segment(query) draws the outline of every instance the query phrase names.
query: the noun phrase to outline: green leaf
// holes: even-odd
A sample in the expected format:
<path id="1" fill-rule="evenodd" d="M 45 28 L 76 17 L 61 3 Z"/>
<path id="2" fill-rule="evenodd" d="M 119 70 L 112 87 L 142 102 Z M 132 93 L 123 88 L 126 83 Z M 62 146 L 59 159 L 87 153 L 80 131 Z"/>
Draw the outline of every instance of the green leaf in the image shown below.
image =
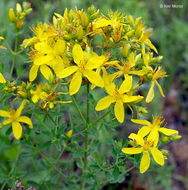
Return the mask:
<path id="1" fill-rule="evenodd" d="M 118 179 L 120 172 L 119 173 L 119 168 L 117 167 L 115 167 L 112 173 L 113 177 L 115 181 Z"/>

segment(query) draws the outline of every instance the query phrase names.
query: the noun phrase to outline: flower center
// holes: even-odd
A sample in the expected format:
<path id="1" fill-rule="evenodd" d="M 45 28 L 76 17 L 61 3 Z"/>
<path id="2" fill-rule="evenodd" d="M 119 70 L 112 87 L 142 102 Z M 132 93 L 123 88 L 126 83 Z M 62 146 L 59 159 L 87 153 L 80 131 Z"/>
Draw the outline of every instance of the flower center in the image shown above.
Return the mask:
<path id="1" fill-rule="evenodd" d="M 143 149 L 146 151 L 148 151 L 152 145 L 153 143 L 153 141 L 147 140 L 144 141 Z"/>
<path id="2" fill-rule="evenodd" d="M 12 121 L 15 121 L 16 119 L 16 114 L 15 110 L 10 110 L 9 114 L 10 112 L 10 117 Z"/>

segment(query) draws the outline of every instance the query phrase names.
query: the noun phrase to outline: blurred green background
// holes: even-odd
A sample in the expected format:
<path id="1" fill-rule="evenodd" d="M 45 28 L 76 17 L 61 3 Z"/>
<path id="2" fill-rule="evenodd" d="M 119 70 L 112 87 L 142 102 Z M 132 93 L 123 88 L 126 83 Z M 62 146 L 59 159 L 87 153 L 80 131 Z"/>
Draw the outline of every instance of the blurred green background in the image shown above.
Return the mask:
<path id="1" fill-rule="evenodd" d="M 159 92 L 156 92 L 156 97 L 149 108 L 153 115 L 162 113 L 171 127 L 179 130 L 183 138 L 183 143 L 188 145 L 187 138 L 188 132 L 187 121 L 188 115 L 188 0 L 174 0 L 170 1 L 154 0 L 147 1 L 139 0 L 42 0 L 31 0 L 30 2 L 33 9 L 32 14 L 28 16 L 26 22 L 21 41 L 31 35 L 32 35 L 31 28 L 32 25 L 36 25 L 37 22 L 51 22 L 53 13 L 55 12 L 63 14 L 65 8 L 72 9 L 76 6 L 80 9 L 86 9 L 93 4 L 101 12 L 106 15 L 108 10 L 119 11 L 127 15 L 131 14 L 135 17 L 142 17 L 144 22 L 148 27 L 153 29 L 152 41 L 159 51 L 159 54 L 163 56 L 162 65 L 164 69 L 168 74 L 168 78 L 163 79 L 162 84 L 166 97 L 165 101 L 161 102 L 161 98 Z M 171 148 L 174 155 L 170 161 L 172 164 L 163 168 L 156 172 L 154 167 L 153 170 L 153 175 L 143 175 L 139 177 L 140 189 L 145 189 L 146 177 L 152 188 L 155 189 L 155 185 L 163 189 L 171 189 L 176 186 L 178 190 L 188 188 L 186 178 L 188 175 L 188 156 L 183 158 L 177 154 L 177 149 L 173 143 Z M 11 7 L 15 7 L 16 2 L 22 3 L 24 1 L 8 0 L 0 0 L 0 34 L 4 36 L 11 45 L 15 36 L 13 25 L 11 28 L 8 18 L 8 12 Z M 183 5 L 183 8 L 164 8 L 168 4 Z M 136 176 L 129 181 L 136 186 L 138 182 L 135 182 Z M 28 59 L 22 56 L 18 58 L 18 62 Z M 5 62 L 9 61 L 7 57 L 2 57 Z M 177 168 L 177 164 L 179 169 L 175 169 L 175 173 L 172 173 L 173 169 Z M 23 64 L 17 65 L 17 67 L 23 67 Z M 18 71 L 23 72 L 23 69 L 18 69 Z M 156 174 L 157 178 L 153 178 Z M 148 188 L 146 184 L 146 189 Z"/>

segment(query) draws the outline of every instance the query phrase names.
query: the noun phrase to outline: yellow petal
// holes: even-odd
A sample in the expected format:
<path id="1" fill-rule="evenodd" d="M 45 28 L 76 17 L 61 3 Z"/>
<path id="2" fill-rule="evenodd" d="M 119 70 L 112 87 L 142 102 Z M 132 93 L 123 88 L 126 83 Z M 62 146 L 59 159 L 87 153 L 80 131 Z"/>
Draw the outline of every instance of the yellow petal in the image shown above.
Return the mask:
<path id="1" fill-rule="evenodd" d="M 83 61 L 84 61 L 83 51 L 80 45 L 79 44 L 75 44 L 73 48 L 73 51 L 72 51 L 74 62 L 78 65 L 80 65 L 80 62 Z"/>
<path id="2" fill-rule="evenodd" d="M 39 99 L 39 96 L 35 95 L 32 97 L 32 99 L 33 103 L 37 103 Z"/>
<path id="3" fill-rule="evenodd" d="M 159 139 L 159 133 L 157 133 L 153 143 L 153 147 L 156 147 L 158 145 Z"/>
<path id="4" fill-rule="evenodd" d="M 123 98 L 123 102 L 126 103 L 132 103 L 130 102 L 136 103 L 142 100 L 143 100 L 144 97 L 139 95 L 137 96 L 130 96 L 124 95 Z"/>
<path id="5" fill-rule="evenodd" d="M 83 74 L 91 83 L 97 85 L 95 86 L 104 87 L 104 82 L 100 76 L 100 75 L 93 71 L 89 70 L 85 70 Z"/>
<path id="6" fill-rule="evenodd" d="M 32 122 L 30 118 L 26 116 L 20 116 L 17 120 L 17 121 L 25 123 L 29 125 L 29 128 L 33 128 L 33 126 Z"/>
<path id="7" fill-rule="evenodd" d="M 125 79 L 121 85 L 119 89 L 119 93 L 122 94 L 130 91 L 132 87 L 132 76 L 127 75 Z"/>
<path id="8" fill-rule="evenodd" d="M 122 101 L 118 101 L 115 103 L 114 112 L 115 110 L 115 115 L 117 119 L 120 123 L 123 123 L 124 119 L 124 109 L 123 102 Z"/>
<path id="9" fill-rule="evenodd" d="M 154 159 L 159 165 L 163 166 L 164 164 L 164 157 L 161 151 L 156 148 L 157 147 L 153 147 L 151 148 L 150 149 L 151 153 Z"/>
<path id="10" fill-rule="evenodd" d="M 151 128 L 147 126 L 142 127 L 140 130 L 139 128 L 138 135 L 144 137 L 151 131 Z"/>
<path id="11" fill-rule="evenodd" d="M 90 57 L 86 65 L 86 69 L 92 70 L 93 69 L 98 68 L 103 64 L 105 60 L 105 56 L 94 56 Z"/>
<path id="12" fill-rule="evenodd" d="M 132 122 L 137 124 L 150 126 L 152 124 L 150 122 L 146 120 L 132 119 L 131 120 Z"/>
<path id="13" fill-rule="evenodd" d="M 0 116 L 3 117 L 10 117 L 10 115 L 8 111 L 0 110 Z"/>
<path id="14" fill-rule="evenodd" d="M 98 111 L 103 110 L 107 108 L 115 101 L 113 97 L 111 96 L 107 96 L 98 101 L 97 106 L 96 104 L 95 110 Z"/>
<path id="15" fill-rule="evenodd" d="M 147 45 L 149 45 L 150 48 L 155 51 L 155 53 L 159 54 L 158 53 L 158 52 L 154 45 L 153 46 L 152 42 L 148 39 L 145 41 Z"/>
<path id="16" fill-rule="evenodd" d="M 158 86 L 160 92 L 163 97 L 165 97 L 164 93 L 163 92 L 162 88 L 158 82 L 157 81 L 156 79 L 155 81 Z"/>
<path id="17" fill-rule="evenodd" d="M 22 127 L 19 122 L 14 121 L 12 124 L 12 128 L 14 136 L 17 140 L 21 137 L 22 133 Z"/>
<path id="18" fill-rule="evenodd" d="M 77 72 L 74 74 L 69 87 L 69 91 L 70 95 L 72 95 L 76 93 L 77 93 L 80 88 L 82 81 L 82 74 L 79 72 Z"/>
<path id="19" fill-rule="evenodd" d="M 141 157 L 140 169 L 140 173 L 143 173 L 147 171 L 150 165 L 150 159 L 149 152 L 148 151 L 144 151 L 143 154 L 142 159 Z"/>
<path id="20" fill-rule="evenodd" d="M 144 32 L 146 33 L 143 33 L 139 40 L 140 42 L 144 42 L 152 35 L 148 32 Z"/>
<path id="21" fill-rule="evenodd" d="M 6 51 L 7 48 L 3 46 L 0 46 L 0 49 L 5 49 Z"/>
<path id="22" fill-rule="evenodd" d="M 126 154 L 140 154 L 143 150 L 140 148 L 122 148 L 122 152 Z"/>
<path id="23" fill-rule="evenodd" d="M 144 142 L 143 137 L 137 134 L 133 133 L 131 133 L 128 138 L 133 139 L 131 140 L 136 141 L 137 144 L 143 146 L 144 144 Z"/>
<path id="24" fill-rule="evenodd" d="M 78 70 L 78 67 L 76 66 L 72 66 L 68 67 L 64 69 L 60 72 L 57 73 L 57 77 L 62 78 L 68 77 L 69 76 Z"/>
<path id="25" fill-rule="evenodd" d="M 0 83 L 6 83 L 6 81 L 3 75 L 2 74 L 1 72 L 0 75 Z"/>
<path id="26" fill-rule="evenodd" d="M 131 67 L 135 66 L 136 62 L 135 64 L 135 56 L 133 52 L 131 52 L 128 59 L 129 59 L 129 63 L 130 67 Z"/>
<path id="27" fill-rule="evenodd" d="M 7 120 L 3 121 L 3 125 L 7 125 L 11 123 L 13 121 L 10 119 L 5 119 Z"/>
<path id="28" fill-rule="evenodd" d="M 57 53 L 55 54 L 60 54 L 64 53 L 66 44 L 64 40 L 58 39 L 55 44 L 54 47 L 54 51 Z"/>
<path id="29" fill-rule="evenodd" d="M 176 130 L 164 128 L 159 128 L 159 131 L 164 134 L 168 136 L 175 135 L 173 134 L 178 134 L 178 131 Z"/>
<path id="30" fill-rule="evenodd" d="M 154 81 L 152 81 L 152 83 L 146 98 L 146 103 L 147 103 L 151 102 L 154 97 Z"/>
<path id="31" fill-rule="evenodd" d="M 44 65 L 50 62 L 50 61 L 54 58 L 50 55 L 41 56 L 43 55 L 39 56 L 33 60 L 33 62 L 34 64 L 39 66 L 40 65 Z"/>
<path id="32" fill-rule="evenodd" d="M 19 117 L 20 116 L 23 109 L 25 105 L 25 101 L 22 101 L 21 105 L 20 106 L 17 110 L 16 113 L 16 117 Z"/>
<path id="33" fill-rule="evenodd" d="M 148 67 L 149 59 L 149 53 L 147 53 L 143 55 L 144 61 L 145 66 Z"/>
<path id="34" fill-rule="evenodd" d="M 42 65 L 41 67 L 40 65 L 40 70 L 43 76 L 48 80 L 52 79 L 53 75 L 52 71 L 51 70 L 48 66 L 44 65 Z"/>
<path id="35" fill-rule="evenodd" d="M 37 76 L 38 71 L 39 67 L 38 65 L 33 65 L 30 70 L 29 75 L 29 79 L 31 82 L 34 81 Z"/>
<path id="36" fill-rule="evenodd" d="M 149 140 L 154 141 L 155 141 L 158 135 L 158 129 L 157 128 L 153 128 L 150 133 L 148 137 Z"/>

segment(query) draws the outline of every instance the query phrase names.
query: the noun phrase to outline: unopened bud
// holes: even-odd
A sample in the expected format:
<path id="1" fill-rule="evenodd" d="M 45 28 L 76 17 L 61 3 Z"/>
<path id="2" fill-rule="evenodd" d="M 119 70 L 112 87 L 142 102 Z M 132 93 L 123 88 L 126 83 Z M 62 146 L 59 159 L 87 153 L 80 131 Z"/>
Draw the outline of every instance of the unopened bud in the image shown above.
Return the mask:
<path id="1" fill-rule="evenodd" d="M 23 24 L 23 20 L 18 21 L 20 20 L 18 20 L 16 23 L 16 28 L 19 30 L 21 28 Z"/>
<path id="2" fill-rule="evenodd" d="M 73 132 L 73 130 L 69 130 L 66 135 L 68 135 L 66 136 L 70 138 L 72 136 Z"/>
<path id="3" fill-rule="evenodd" d="M 166 156 L 169 154 L 169 151 L 165 149 L 162 149 L 161 151 L 165 157 Z"/>
<path id="4" fill-rule="evenodd" d="M 13 8 L 10 8 L 8 17 L 10 21 L 11 22 L 15 22 L 16 18 Z"/>
<path id="5" fill-rule="evenodd" d="M 128 32 L 125 34 L 125 35 L 129 37 L 132 37 L 135 31 L 136 30 L 132 30 Z"/>
<path id="6" fill-rule="evenodd" d="M 31 3 L 27 2 L 23 2 L 23 5 L 22 3 L 24 10 L 30 9 L 29 8 L 31 7 Z"/>
<path id="7" fill-rule="evenodd" d="M 88 11 L 88 15 L 91 15 L 95 13 L 96 12 L 96 8 L 92 5 L 92 6 L 88 8 L 87 13 Z"/>
<path id="8" fill-rule="evenodd" d="M 127 57 L 129 50 L 128 44 L 125 44 L 123 48 L 122 53 L 124 57 Z"/>
<path id="9" fill-rule="evenodd" d="M 54 103 L 50 102 L 49 104 L 49 108 L 52 109 L 54 108 Z"/>
<path id="10" fill-rule="evenodd" d="M 134 20 L 133 16 L 129 15 L 128 17 L 128 21 L 132 24 L 134 24 Z"/>
<path id="11" fill-rule="evenodd" d="M 20 14 L 22 11 L 21 5 L 18 3 L 16 3 L 16 10 L 17 14 Z"/>
<path id="12" fill-rule="evenodd" d="M 85 12 L 84 11 L 81 15 L 81 23 L 83 27 L 87 26 L 89 22 L 88 18 Z"/>
<path id="13" fill-rule="evenodd" d="M 180 135 L 174 134 L 176 135 L 171 136 L 172 141 L 176 141 L 181 139 L 183 137 Z"/>
<path id="14" fill-rule="evenodd" d="M 162 136 L 161 141 L 163 142 L 161 143 L 166 143 L 170 141 L 170 138 L 167 136 Z"/>
<path id="15" fill-rule="evenodd" d="M 83 31 L 82 26 L 79 26 L 77 30 L 76 35 L 79 40 L 83 38 L 84 33 L 84 29 Z"/>
<path id="16" fill-rule="evenodd" d="M 165 161 L 166 160 L 168 159 L 167 156 L 163 155 Z"/>

